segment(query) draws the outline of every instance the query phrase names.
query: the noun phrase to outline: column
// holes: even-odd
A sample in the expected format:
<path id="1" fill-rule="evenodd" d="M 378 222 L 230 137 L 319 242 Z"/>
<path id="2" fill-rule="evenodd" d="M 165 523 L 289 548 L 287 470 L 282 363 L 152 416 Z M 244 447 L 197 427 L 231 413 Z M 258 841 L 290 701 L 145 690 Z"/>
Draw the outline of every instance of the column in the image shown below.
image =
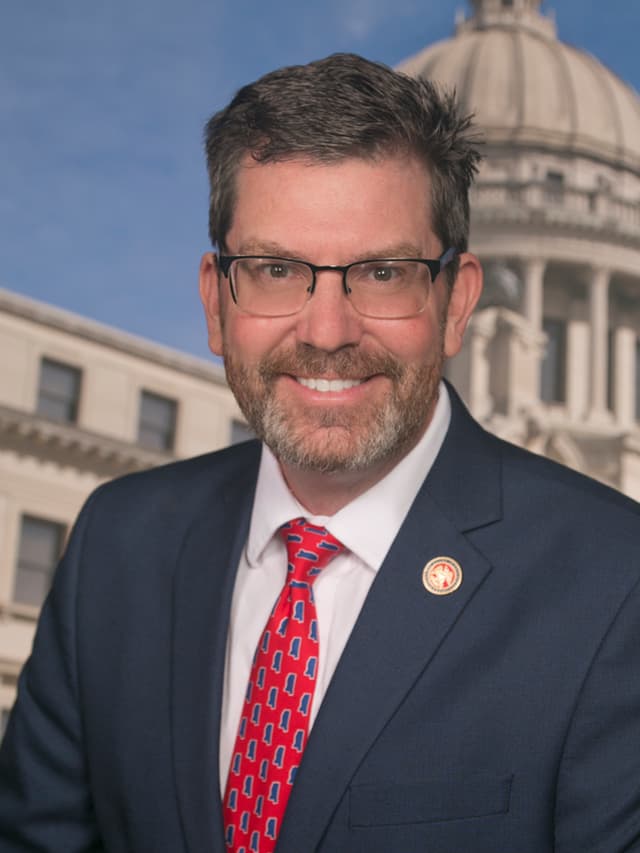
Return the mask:
<path id="1" fill-rule="evenodd" d="M 523 313 L 528 322 L 530 332 L 528 348 L 528 356 L 524 358 L 523 366 L 528 363 L 528 368 L 523 371 L 520 396 L 525 406 L 536 406 L 540 398 L 540 375 L 541 361 L 544 355 L 543 317 L 544 303 L 544 279 L 547 263 L 546 259 L 536 258 L 530 258 L 523 261 L 522 266 L 524 281 L 523 306 Z"/>
<path id="2" fill-rule="evenodd" d="M 570 300 L 568 313 L 566 338 L 567 346 L 566 362 L 567 374 L 566 390 L 567 414 L 572 421 L 583 421 L 587 419 L 590 410 L 591 400 L 590 366 L 589 362 L 591 349 L 590 342 L 590 330 L 584 297 L 576 296 Z M 568 280 L 571 274 L 567 274 Z"/>
<path id="3" fill-rule="evenodd" d="M 607 405 L 608 351 L 608 331 L 609 325 L 608 298 L 610 271 L 605 268 L 593 268 L 590 273 L 589 288 L 589 312 L 590 334 L 590 416 L 595 419 L 607 419 L 609 415 Z"/>
<path id="4" fill-rule="evenodd" d="M 626 326 L 620 326 L 615 330 L 614 345 L 614 365 L 615 371 L 614 406 L 615 418 L 618 424 L 626 430 L 630 430 L 635 425 L 636 397 L 637 384 L 636 379 L 636 333 L 634 329 Z"/>
<path id="5" fill-rule="evenodd" d="M 530 323 L 533 330 L 537 332 L 542 330 L 544 295 L 544 277 L 546 266 L 546 260 L 535 258 L 525 260 L 523 264 L 524 286 L 523 313 Z"/>

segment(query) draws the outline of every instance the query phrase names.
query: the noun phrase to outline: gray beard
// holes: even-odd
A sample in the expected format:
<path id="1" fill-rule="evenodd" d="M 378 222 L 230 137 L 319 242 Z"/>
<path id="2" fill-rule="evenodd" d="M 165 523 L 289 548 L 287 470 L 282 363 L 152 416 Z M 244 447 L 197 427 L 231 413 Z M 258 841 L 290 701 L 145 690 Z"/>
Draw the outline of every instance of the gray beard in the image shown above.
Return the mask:
<path id="1" fill-rule="evenodd" d="M 299 346 L 295 352 L 265 359 L 257 370 L 252 372 L 225 354 L 225 368 L 228 382 L 247 421 L 258 437 L 266 443 L 281 462 L 300 469 L 326 473 L 363 471 L 390 460 L 402 458 L 419 440 L 435 406 L 444 357 L 441 348 L 432 362 L 419 368 L 408 368 L 388 356 L 373 356 L 346 349 L 332 354 Z M 282 374 L 320 376 L 327 374 L 346 379 L 382 373 L 391 380 L 391 391 L 384 404 L 373 411 L 365 409 L 361 416 L 367 420 L 366 429 L 362 420 L 354 421 L 353 413 L 330 407 L 317 413 L 316 420 L 311 424 L 296 425 L 289 416 L 286 402 L 276 398 L 273 388 L 275 377 Z"/>

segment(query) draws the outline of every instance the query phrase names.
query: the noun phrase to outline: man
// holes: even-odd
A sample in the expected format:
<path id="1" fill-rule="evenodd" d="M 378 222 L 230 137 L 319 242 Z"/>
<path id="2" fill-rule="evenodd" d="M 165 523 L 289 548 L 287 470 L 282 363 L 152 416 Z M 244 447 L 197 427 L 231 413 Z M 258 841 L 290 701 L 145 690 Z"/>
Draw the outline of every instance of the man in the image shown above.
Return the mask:
<path id="1" fill-rule="evenodd" d="M 201 260 L 200 284 L 212 352 L 224 357 L 229 384 L 262 444 L 255 442 L 118 481 L 97 490 L 82 511 L 45 608 L 0 757 L 0 851 L 71 853 L 260 851 L 338 853 L 626 853 L 640 849 L 640 632 L 637 506 L 600 485 L 491 437 L 472 421 L 452 389 L 441 382 L 443 360 L 456 354 L 482 286 L 479 262 L 467 252 L 468 190 L 478 158 L 469 121 L 435 88 L 354 56 L 340 56 L 275 72 L 242 90 L 207 126 L 206 143 L 211 183 L 211 236 L 219 251 Z"/>

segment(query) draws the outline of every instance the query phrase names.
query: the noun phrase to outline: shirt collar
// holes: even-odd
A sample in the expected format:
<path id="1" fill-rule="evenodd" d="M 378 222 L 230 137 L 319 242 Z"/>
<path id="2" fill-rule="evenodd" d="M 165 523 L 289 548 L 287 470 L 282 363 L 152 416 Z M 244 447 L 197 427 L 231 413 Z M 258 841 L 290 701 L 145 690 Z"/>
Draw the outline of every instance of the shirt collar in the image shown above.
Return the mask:
<path id="1" fill-rule="evenodd" d="M 448 429 L 451 417 L 451 406 L 446 388 L 441 381 L 437 402 L 432 419 L 417 445 L 381 480 L 329 518 L 310 515 L 288 489 L 276 458 L 267 446 L 263 446 L 246 552 L 250 567 L 258 563 L 264 550 L 280 526 L 291 519 L 302 516 L 314 523 L 323 525 L 351 551 L 374 571 L 380 567 L 440 449 Z"/>

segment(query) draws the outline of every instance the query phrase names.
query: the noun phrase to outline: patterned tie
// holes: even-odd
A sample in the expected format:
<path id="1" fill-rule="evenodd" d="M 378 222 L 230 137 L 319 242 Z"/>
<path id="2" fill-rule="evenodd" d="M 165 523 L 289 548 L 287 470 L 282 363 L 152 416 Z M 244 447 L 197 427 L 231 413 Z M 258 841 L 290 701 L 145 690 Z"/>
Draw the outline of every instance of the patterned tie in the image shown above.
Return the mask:
<path id="1" fill-rule="evenodd" d="M 318 630 L 312 584 L 322 568 L 345 548 L 324 528 L 313 526 L 300 517 L 279 529 L 288 551 L 288 570 L 286 582 L 272 611 L 255 652 L 231 763 L 223 807 L 226 847 L 235 853 L 270 853 L 274 850 L 291 789 L 306 742 L 318 663 Z"/>

